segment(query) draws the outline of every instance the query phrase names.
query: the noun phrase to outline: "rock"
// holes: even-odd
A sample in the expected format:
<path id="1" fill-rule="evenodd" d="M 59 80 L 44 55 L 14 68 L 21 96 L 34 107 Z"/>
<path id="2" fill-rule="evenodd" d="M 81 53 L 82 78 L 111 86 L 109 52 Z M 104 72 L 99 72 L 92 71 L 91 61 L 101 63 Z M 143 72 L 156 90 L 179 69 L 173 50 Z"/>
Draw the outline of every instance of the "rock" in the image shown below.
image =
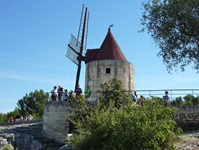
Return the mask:
<path id="1" fill-rule="evenodd" d="M 43 136 L 42 127 L 43 123 L 41 121 L 35 122 L 37 121 L 31 122 L 25 121 L 27 122 L 8 123 L 3 124 L 1 125 L 0 123 L 0 150 L 1 150 L 6 146 L 11 146 L 11 144 L 14 148 L 12 149 L 25 150 L 30 150 L 28 149 L 37 150 L 43 150 L 45 147 L 45 150 L 56 150 L 65 144 L 59 143 L 58 143 Z"/>
<path id="2" fill-rule="evenodd" d="M 14 147 L 17 148 L 21 150 L 26 150 L 31 149 L 38 150 L 42 150 L 43 146 L 42 144 L 35 140 L 33 136 L 28 134 L 22 133 L 17 133 L 15 136 L 15 143 L 11 143 L 16 146 Z"/>
<path id="3" fill-rule="evenodd" d="M 3 149 L 4 146 L 8 144 L 7 140 L 1 137 L 0 138 L 0 149 Z"/>
<path id="4" fill-rule="evenodd" d="M 61 150 L 74 150 L 74 147 L 73 147 L 69 145 L 65 145 L 60 148 L 58 149 Z"/>
<path id="5" fill-rule="evenodd" d="M 10 144 L 14 142 L 14 134 L 10 133 L 11 134 L 6 133 L 2 133 L 1 135 L 0 133 L 0 150 L 4 148 L 2 147 L 6 147 L 5 146 Z"/>

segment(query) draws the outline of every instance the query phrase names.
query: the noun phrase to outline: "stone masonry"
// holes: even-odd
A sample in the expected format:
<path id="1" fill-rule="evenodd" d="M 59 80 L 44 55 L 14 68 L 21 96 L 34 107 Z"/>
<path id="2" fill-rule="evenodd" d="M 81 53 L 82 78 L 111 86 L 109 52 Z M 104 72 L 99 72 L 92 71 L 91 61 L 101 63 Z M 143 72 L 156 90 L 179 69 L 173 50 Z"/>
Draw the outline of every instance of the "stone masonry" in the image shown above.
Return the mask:
<path id="1" fill-rule="evenodd" d="M 67 102 L 62 102 L 55 101 L 51 102 L 47 102 L 45 105 L 44 110 L 43 129 L 44 135 L 48 137 L 49 138 L 62 143 L 66 141 L 66 139 L 68 131 L 69 126 L 68 125 L 68 119 L 71 114 L 71 109 L 72 109 Z M 199 130 L 199 106 L 179 106 L 175 117 L 173 118 L 175 119 L 177 124 L 185 131 Z"/>
<path id="2" fill-rule="evenodd" d="M 177 124 L 185 131 L 190 130 L 188 131 L 195 130 L 199 130 L 199 106 L 178 106 L 178 110 L 175 117 L 173 118 L 175 119 Z"/>
<path id="3" fill-rule="evenodd" d="M 91 90 L 91 100 L 96 100 L 97 98 L 97 92 L 100 88 L 100 85 L 105 83 L 114 78 L 115 77 L 122 82 L 123 86 L 123 90 L 124 89 L 127 91 L 132 92 L 134 89 L 134 75 L 133 64 L 129 62 L 120 60 L 96 60 L 88 63 L 87 62 L 86 69 L 85 88 L 89 86 L 89 87 Z M 106 73 L 107 69 L 109 69 L 110 72 Z"/>
<path id="4" fill-rule="evenodd" d="M 56 101 L 51 101 L 53 102 L 49 102 L 45 103 L 44 111 L 43 126 L 43 131 L 45 136 L 51 139 L 53 139 L 58 142 L 64 143 L 66 142 L 66 138 L 68 129 L 68 118 L 71 114 L 70 109 L 71 111 L 71 108 L 67 102 L 63 101 L 60 102 Z"/>

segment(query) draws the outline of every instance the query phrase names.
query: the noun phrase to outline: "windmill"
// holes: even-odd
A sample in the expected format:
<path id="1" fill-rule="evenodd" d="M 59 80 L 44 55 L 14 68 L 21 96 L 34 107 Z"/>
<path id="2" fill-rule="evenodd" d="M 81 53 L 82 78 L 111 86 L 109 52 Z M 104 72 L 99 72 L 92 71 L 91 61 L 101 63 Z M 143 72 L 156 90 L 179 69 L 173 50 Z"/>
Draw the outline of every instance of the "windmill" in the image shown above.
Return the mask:
<path id="1" fill-rule="evenodd" d="M 83 5 L 82 10 L 80 21 L 79 29 L 78 33 L 78 37 L 76 39 L 71 33 L 70 43 L 69 41 L 68 48 L 66 53 L 66 57 L 67 57 L 78 66 L 77 69 L 76 78 L 75 87 L 75 91 L 79 82 L 80 75 L 81 69 L 81 62 L 84 61 L 85 56 L 83 56 L 83 52 L 85 55 L 86 49 L 87 37 L 88 29 L 89 13 L 88 8 Z"/>

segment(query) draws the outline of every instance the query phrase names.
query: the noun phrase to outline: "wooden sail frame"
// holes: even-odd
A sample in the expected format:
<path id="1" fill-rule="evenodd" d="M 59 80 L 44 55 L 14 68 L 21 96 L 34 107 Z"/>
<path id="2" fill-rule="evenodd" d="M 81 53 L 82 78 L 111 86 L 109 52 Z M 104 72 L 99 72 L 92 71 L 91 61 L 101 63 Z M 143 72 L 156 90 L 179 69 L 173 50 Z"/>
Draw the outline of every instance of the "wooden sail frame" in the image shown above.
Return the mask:
<path id="1" fill-rule="evenodd" d="M 76 78 L 75 87 L 75 91 L 79 83 L 81 68 L 81 62 L 84 61 L 85 56 L 82 55 L 83 51 L 86 51 L 87 36 L 88 32 L 88 27 L 89 13 L 88 8 L 83 5 L 82 10 L 80 22 L 78 34 L 77 40 L 72 34 L 70 41 L 68 45 L 68 49 L 66 55 L 66 56 L 78 66 L 77 69 Z"/>

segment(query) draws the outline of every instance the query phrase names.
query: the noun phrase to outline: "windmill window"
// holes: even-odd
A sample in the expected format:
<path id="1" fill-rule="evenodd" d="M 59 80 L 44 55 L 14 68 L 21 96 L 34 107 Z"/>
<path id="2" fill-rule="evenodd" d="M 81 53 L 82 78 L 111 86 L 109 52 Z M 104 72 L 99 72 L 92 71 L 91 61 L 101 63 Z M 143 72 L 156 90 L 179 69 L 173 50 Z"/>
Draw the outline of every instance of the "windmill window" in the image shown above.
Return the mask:
<path id="1" fill-rule="evenodd" d="M 111 70 L 110 68 L 106 68 L 106 74 L 110 74 Z"/>

